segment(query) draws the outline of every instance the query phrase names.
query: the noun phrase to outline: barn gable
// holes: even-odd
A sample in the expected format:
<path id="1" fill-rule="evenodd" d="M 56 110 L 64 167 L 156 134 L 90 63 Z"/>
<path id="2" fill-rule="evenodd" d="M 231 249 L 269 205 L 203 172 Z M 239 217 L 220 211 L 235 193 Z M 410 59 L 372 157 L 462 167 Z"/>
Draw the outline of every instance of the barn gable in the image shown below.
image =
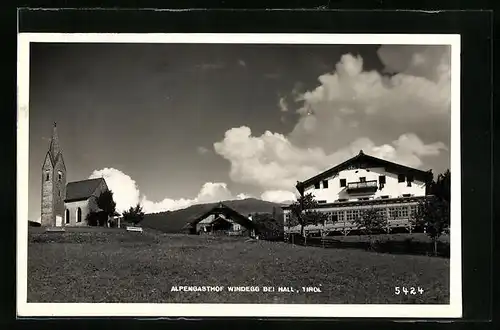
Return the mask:
<path id="1" fill-rule="evenodd" d="M 213 221 L 227 218 L 230 219 L 236 223 L 247 229 L 255 229 L 256 227 L 254 223 L 248 218 L 234 210 L 230 208 L 222 203 L 219 203 L 218 205 L 203 214 L 187 224 L 184 228 L 191 228 L 196 227 L 197 224 L 203 221 L 209 217 L 213 215 Z"/>

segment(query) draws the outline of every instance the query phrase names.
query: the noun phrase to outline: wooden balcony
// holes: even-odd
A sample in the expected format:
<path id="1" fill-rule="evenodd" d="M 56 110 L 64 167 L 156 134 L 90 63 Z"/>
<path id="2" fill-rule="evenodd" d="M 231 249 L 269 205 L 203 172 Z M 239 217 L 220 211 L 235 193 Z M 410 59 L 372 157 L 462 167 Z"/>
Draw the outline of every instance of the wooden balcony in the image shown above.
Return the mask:
<path id="1" fill-rule="evenodd" d="M 350 182 L 347 185 L 347 192 L 350 193 L 373 192 L 377 190 L 378 188 L 378 184 L 377 180 L 372 180 L 368 181 Z"/>

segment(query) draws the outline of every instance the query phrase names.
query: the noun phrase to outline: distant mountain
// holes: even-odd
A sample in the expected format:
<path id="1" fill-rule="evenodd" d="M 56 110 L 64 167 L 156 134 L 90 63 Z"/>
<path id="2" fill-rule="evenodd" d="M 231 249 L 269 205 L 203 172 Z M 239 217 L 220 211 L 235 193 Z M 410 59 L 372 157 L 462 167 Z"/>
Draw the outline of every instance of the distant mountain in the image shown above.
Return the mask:
<path id="1" fill-rule="evenodd" d="M 158 230 L 169 233 L 180 233 L 186 224 L 209 210 L 219 203 L 210 203 L 208 204 L 197 204 L 184 209 L 150 214 L 146 214 L 141 224 L 144 227 Z M 281 220 L 282 216 L 282 211 L 281 207 L 289 204 L 279 204 L 260 200 L 253 198 L 247 198 L 249 199 L 238 200 L 222 201 L 224 204 L 245 216 L 255 213 L 273 213 L 273 208 L 275 209 L 277 220 Z"/>

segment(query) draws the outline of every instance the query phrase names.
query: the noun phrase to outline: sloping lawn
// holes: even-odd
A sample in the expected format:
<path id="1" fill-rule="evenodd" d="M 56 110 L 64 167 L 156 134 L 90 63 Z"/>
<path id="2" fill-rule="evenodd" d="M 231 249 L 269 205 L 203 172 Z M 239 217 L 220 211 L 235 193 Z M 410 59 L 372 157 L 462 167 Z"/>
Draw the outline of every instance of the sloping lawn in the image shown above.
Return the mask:
<path id="1" fill-rule="evenodd" d="M 421 256 L 380 254 L 357 250 L 331 249 L 297 246 L 279 242 L 254 241 L 249 242 L 244 239 L 166 234 L 146 231 L 142 234 L 126 232 L 118 229 L 100 232 L 30 233 L 28 256 L 28 302 L 80 302 L 191 303 L 349 303 L 353 304 L 372 303 L 449 303 L 449 259 Z M 260 286 L 261 292 L 228 292 L 227 288 L 220 292 L 171 292 L 172 286 Z M 298 291 L 304 286 L 314 286 L 320 288 L 320 292 L 277 292 L 279 286 L 294 288 Z M 394 293 L 396 287 L 419 287 L 424 290 L 422 294 L 408 295 Z M 275 287 L 275 292 L 262 293 L 263 286 Z"/>

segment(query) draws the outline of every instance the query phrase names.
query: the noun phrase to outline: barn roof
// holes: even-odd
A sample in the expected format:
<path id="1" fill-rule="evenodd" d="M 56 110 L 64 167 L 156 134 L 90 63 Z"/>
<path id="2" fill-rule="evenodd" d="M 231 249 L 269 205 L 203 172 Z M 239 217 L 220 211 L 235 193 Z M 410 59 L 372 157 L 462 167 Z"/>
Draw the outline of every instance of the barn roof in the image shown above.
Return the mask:
<path id="1" fill-rule="evenodd" d="M 209 216 L 213 214 L 217 215 L 222 214 L 231 219 L 235 222 L 248 229 L 255 229 L 256 225 L 248 218 L 229 207 L 222 203 L 219 203 L 214 207 L 189 223 L 192 226 L 194 226 L 201 221 Z"/>
<path id="2" fill-rule="evenodd" d="M 79 181 L 71 182 L 66 185 L 66 197 L 65 201 L 68 202 L 81 200 L 85 200 L 93 196 L 99 186 L 103 181 L 105 182 L 104 178 L 97 178 L 95 179 L 91 179 Z"/>
<path id="3" fill-rule="evenodd" d="M 425 182 L 432 180 L 433 176 L 431 171 L 424 171 L 413 168 L 368 155 L 361 150 L 360 150 L 359 154 L 347 160 L 342 163 L 323 172 L 307 180 L 297 183 L 296 188 L 300 191 L 317 182 L 333 175 L 352 166 L 356 166 L 357 168 L 372 167 L 384 167 L 388 172 L 407 175 L 409 174 L 413 175 L 414 179 Z"/>

